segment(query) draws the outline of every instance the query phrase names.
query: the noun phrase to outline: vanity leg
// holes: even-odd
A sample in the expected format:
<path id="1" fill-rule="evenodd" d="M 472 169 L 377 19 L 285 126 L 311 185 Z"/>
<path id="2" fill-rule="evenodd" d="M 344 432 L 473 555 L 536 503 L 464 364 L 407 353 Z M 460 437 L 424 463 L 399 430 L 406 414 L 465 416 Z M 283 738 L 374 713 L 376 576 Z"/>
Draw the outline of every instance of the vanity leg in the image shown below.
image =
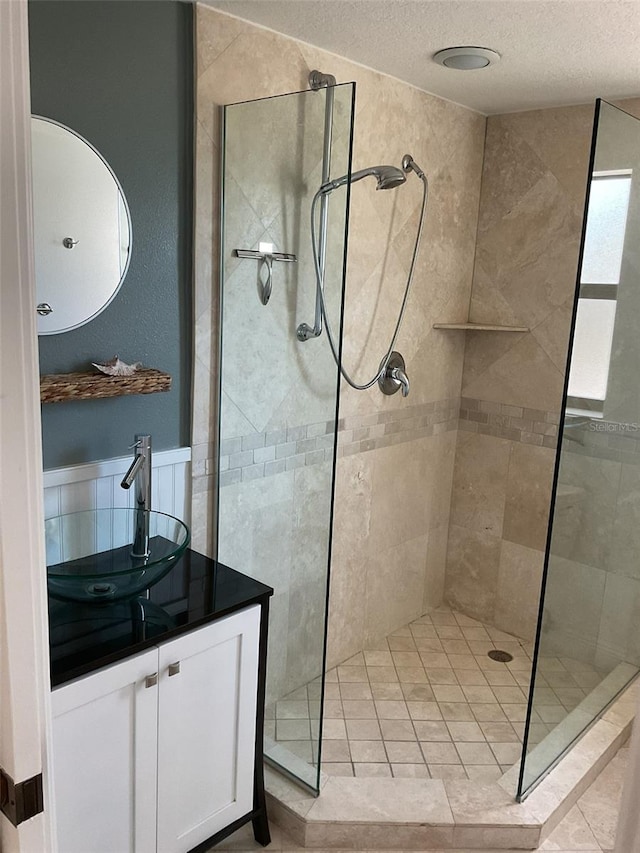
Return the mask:
<path id="1" fill-rule="evenodd" d="M 263 809 L 258 816 L 252 820 L 254 839 L 263 846 L 270 845 L 271 841 L 270 831 L 265 809 Z"/>
<path id="2" fill-rule="evenodd" d="M 256 732 L 254 771 L 254 812 L 255 816 L 252 820 L 254 839 L 263 846 L 270 844 L 271 839 L 267 815 L 264 775 L 263 739 L 264 723 L 264 711 L 266 688 L 266 668 L 269 603 L 267 598 L 262 602 L 259 649 Z"/>

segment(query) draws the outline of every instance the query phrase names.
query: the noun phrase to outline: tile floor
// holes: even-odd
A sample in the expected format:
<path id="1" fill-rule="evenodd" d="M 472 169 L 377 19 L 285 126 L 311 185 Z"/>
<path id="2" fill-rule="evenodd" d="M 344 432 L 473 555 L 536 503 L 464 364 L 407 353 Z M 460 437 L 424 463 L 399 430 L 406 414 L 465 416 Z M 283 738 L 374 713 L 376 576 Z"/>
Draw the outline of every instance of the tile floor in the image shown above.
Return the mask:
<path id="1" fill-rule="evenodd" d="M 617 817 L 628 756 L 628 748 L 622 748 L 604 769 L 563 820 L 538 849 L 538 853 L 576 853 L 609 853 L 614 845 Z M 245 851 L 265 849 L 255 844 L 249 824 L 211 850 L 225 850 Z M 301 850 L 278 826 L 272 824 L 272 843 L 266 849 L 275 852 Z M 314 850 L 314 853 L 338 853 L 334 851 Z M 448 853 L 457 853 L 453 849 Z M 501 853 L 510 853 L 506 850 Z"/>
<path id="2" fill-rule="evenodd" d="M 426 614 L 327 673 L 324 714 L 322 770 L 330 775 L 477 779 L 484 782 L 496 780 L 520 758 L 533 651 L 531 644 L 444 607 Z M 564 658 L 541 659 L 531 737 L 537 744 L 603 677 L 586 664 Z M 317 727 L 320 685 L 316 681 L 283 698 L 268 713 L 266 736 L 310 764 L 317 760 L 317 745 L 311 734 Z M 493 661 L 486 653 L 496 648 L 509 652 L 514 658 L 508 663 Z"/>

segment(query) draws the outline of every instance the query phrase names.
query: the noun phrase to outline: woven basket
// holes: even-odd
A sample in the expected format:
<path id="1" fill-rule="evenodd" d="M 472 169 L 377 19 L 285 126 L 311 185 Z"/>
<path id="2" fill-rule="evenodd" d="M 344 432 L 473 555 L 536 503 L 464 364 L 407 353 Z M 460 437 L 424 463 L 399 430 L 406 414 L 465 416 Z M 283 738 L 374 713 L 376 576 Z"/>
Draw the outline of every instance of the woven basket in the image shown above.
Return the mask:
<path id="1" fill-rule="evenodd" d="M 136 394 L 148 394 L 169 391 L 172 381 L 171 375 L 155 369 L 143 368 L 130 376 L 108 376 L 101 373 L 80 372 L 76 373 L 46 375 L 41 377 L 41 403 L 50 403 L 89 399 L 94 399 Z"/>

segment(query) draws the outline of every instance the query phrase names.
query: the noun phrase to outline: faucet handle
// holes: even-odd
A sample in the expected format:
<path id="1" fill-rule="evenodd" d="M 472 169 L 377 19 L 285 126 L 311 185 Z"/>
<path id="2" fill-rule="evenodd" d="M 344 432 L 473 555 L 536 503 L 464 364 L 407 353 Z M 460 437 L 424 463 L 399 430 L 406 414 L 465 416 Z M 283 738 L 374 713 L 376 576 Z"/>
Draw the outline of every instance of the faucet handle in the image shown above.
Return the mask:
<path id="1" fill-rule="evenodd" d="M 137 434 L 133 444 L 129 445 L 129 449 L 133 449 L 144 448 L 151 449 L 151 435 L 147 434 Z"/>
<path id="2" fill-rule="evenodd" d="M 402 393 L 403 397 L 407 397 L 409 393 L 409 381 L 405 369 L 405 363 L 401 354 L 397 351 L 393 351 L 386 360 L 384 358 L 380 366 L 380 373 L 378 379 L 378 384 L 382 392 L 387 395 L 392 395 L 402 388 Z"/>

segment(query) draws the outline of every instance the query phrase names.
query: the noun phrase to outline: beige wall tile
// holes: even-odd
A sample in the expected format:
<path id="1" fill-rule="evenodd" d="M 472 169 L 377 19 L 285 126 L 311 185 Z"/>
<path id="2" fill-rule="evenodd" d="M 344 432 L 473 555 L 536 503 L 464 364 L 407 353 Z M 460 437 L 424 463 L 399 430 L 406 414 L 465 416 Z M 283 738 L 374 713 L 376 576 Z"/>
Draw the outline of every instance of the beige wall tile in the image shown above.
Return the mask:
<path id="1" fill-rule="evenodd" d="M 424 591 L 426 559 L 428 536 L 426 535 L 403 541 L 389 548 L 382 548 L 377 552 L 369 552 L 365 594 L 366 602 L 365 633 L 365 644 L 378 639 L 421 615 Z"/>
<path id="2" fill-rule="evenodd" d="M 545 319 L 532 329 L 532 335 L 543 349 L 557 368 L 564 374 L 566 369 L 568 354 L 568 349 L 571 318 L 573 307 L 573 296 L 563 304 L 550 313 Z"/>
<path id="3" fill-rule="evenodd" d="M 575 511 L 559 514 L 554 523 L 551 544 L 551 553 L 578 562 L 603 568 L 608 567 L 612 544 L 612 537 L 618 491 L 621 477 L 622 463 L 567 451 L 563 453 L 559 475 L 559 483 L 563 486 L 576 488 L 581 495 Z"/>
<path id="4" fill-rule="evenodd" d="M 455 464 L 452 499 L 451 523 L 471 530 L 484 531 L 498 537 L 502 535 L 509 464 L 510 442 L 499 438 L 460 431 L 458 435 Z"/>
<path id="5" fill-rule="evenodd" d="M 331 667 L 363 649 L 365 630 L 365 614 L 364 593 L 367 575 L 367 546 L 373 482 L 373 453 L 342 457 L 338 463 L 336 485 L 335 506 L 340 509 L 334 514 L 334 533 L 332 549 L 332 572 L 331 576 L 328 639 L 328 662 Z"/>
<path id="6" fill-rule="evenodd" d="M 638 562 L 638 555 L 640 551 L 640 467 L 632 464 L 626 464 L 622 466 L 619 488 L 615 508 L 611 554 L 609 568 L 612 572 L 634 578 L 640 578 L 640 566 Z"/>
<path id="7" fill-rule="evenodd" d="M 497 589 L 501 539 L 489 533 L 471 530 L 451 524 L 449 530 L 449 540 L 445 594 L 445 599 L 451 606 L 485 622 L 492 622 L 494 614 Z"/>
<path id="8" fill-rule="evenodd" d="M 599 622 L 599 631 L 597 640 L 598 654 L 597 660 L 599 664 L 612 669 L 621 661 L 636 665 L 640 665 L 640 641 L 636 627 L 639 623 L 640 615 L 640 579 L 608 572 L 606 576 L 604 594 Z"/>
<path id="9" fill-rule="evenodd" d="M 481 374 L 467 383 L 463 377 L 462 396 L 543 410 L 558 411 L 561 400 L 564 377 L 543 349 L 531 334 L 524 335 L 508 352 L 497 359 Z"/>
<path id="10" fill-rule="evenodd" d="M 591 105 L 494 116 L 488 119 L 476 255 L 470 310 L 471 320 L 528 326 L 532 332 L 522 335 L 467 333 L 461 396 L 552 412 L 560 409 L 586 186 L 593 114 Z M 496 584 L 495 617 L 506 630 L 516 630 L 519 622 L 528 635 L 532 629 L 534 605 L 517 585 L 530 579 L 526 587 L 538 585 L 540 555 L 545 545 L 555 451 L 530 444 L 512 443 L 506 489 L 499 575 Z M 598 471 L 594 491 L 606 484 L 605 496 L 592 513 L 587 507 L 588 494 L 566 491 L 558 497 L 557 554 L 600 566 L 608 545 L 612 520 L 612 470 Z M 469 588 L 469 577 L 457 567 L 452 552 L 468 539 L 459 530 L 450 536 L 447 583 L 447 599 L 463 604 L 469 596 L 457 593 L 455 577 Z M 453 522 L 470 526 L 465 504 L 466 494 L 453 491 L 451 514 Z M 489 549 L 484 574 L 494 578 L 495 549 Z M 464 444 L 459 442 L 456 471 L 460 470 Z M 587 488 L 577 473 L 560 482 L 580 480 L 580 488 Z M 491 600 L 484 600 L 483 612 L 492 613 Z M 579 469 L 579 461 L 570 470 Z"/>
<path id="11" fill-rule="evenodd" d="M 448 542 L 448 525 L 431 528 L 428 533 L 426 575 L 424 593 L 423 612 L 440 606 L 443 602 L 445 590 L 446 561 Z"/>
<path id="12" fill-rule="evenodd" d="M 513 442 L 511 446 L 505 503 L 503 536 L 505 540 L 533 549 L 544 550 L 547 536 L 552 483 L 555 459 L 555 451 L 547 448 Z"/>
<path id="13" fill-rule="evenodd" d="M 426 534 L 429 526 L 429 495 L 425 488 L 430 472 L 428 463 L 430 459 L 426 452 L 429 439 L 423 439 L 418 441 L 392 446 L 375 451 L 371 505 L 371 518 L 368 544 L 372 553 Z"/>
<path id="14" fill-rule="evenodd" d="M 397 344 L 406 356 L 412 387 L 412 404 L 459 396 L 464 343 L 460 337 L 428 333 L 432 322 L 442 313 L 465 310 L 471 285 L 485 124 L 484 117 L 305 44 L 198 5 L 198 119 L 196 261 L 197 348 L 201 363 L 195 383 L 194 434 L 198 444 L 210 443 L 215 416 L 209 394 L 217 368 L 214 360 L 217 248 L 212 222 L 217 216 L 218 105 L 305 89 L 309 70 L 316 67 L 332 71 L 339 80 L 356 80 L 358 86 L 354 168 L 374 162 L 398 162 L 408 150 L 430 175 L 430 198 L 424 236 L 405 324 Z M 377 615 L 383 601 L 396 600 L 387 624 L 397 627 L 420 613 L 427 585 L 429 601 L 440 602 L 456 434 L 451 433 L 362 455 L 360 467 L 341 460 L 338 471 L 329 646 L 329 660 L 340 661 L 361 648 L 362 638 L 381 632 Z M 376 193 L 372 182 L 359 182 L 352 194 L 349 271 L 345 313 L 345 364 L 359 377 L 376 370 L 399 309 L 416 231 L 421 194 L 419 182 L 411 177 L 398 193 Z M 249 423 L 262 429 L 295 424 L 301 416 L 322 421 L 311 398 L 301 407 L 293 390 L 297 374 L 331 376 L 330 364 L 318 371 L 293 340 L 274 353 L 281 328 L 292 328 L 295 322 L 282 306 L 269 337 L 270 358 L 245 335 L 237 360 L 243 375 L 256 376 L 256 394 L 226 395 L 226 435 L 241 435 Z M 236 224 L 239 238 L 251 245 L 265 234 L 277 243 L 291 223 L 276 215 L 281 194 L 260 191 L 260 163 L 253 160 L 229 183 L 242 203 Z M 401 398 L 384 398 L 376 389 L 362 394 L 343 387 L 341 415 L 392 410 L 403 405 Z M 304 171 L 311 187 L 320 181 L 312 159 L 321 155 L 320 136 L 312 153 L 306 145 Z M 269 363 L 290 371 L 282 384 L 269 382 Z M 322 97 L 305 100 L 312 110 L 322 111 Z M 264 309 L 255 305 L 252 322 L 264 322 Z M 394 572 L 381 565 L 380 555 L 386 550 Z M 238 279 L 238 309 L 248 305 L 241 293 Z M 313 310 L 313 286 L 304 297 Z M 237 275 L 240 267 L 230 259 L 228 269 Z M 365 477 L 366 491 L 357 479 L 356 468 Z"/>
<path id="15" fill-rule="evenodd" d="M 501 545 L 494 624 L 502 630 L 528 640 L 533 640 L 535 636 L 545 551 L 532 549 L 504 540 Z"/>
<path id="16" fill-rule="evenodd" d="M 559 557 L 552 554 L 547 575 L 541 654 L 547 656 L 560 654 L 584 661 L 593 661 L 597 645 L 607 574 L 604 570 Z"/>

